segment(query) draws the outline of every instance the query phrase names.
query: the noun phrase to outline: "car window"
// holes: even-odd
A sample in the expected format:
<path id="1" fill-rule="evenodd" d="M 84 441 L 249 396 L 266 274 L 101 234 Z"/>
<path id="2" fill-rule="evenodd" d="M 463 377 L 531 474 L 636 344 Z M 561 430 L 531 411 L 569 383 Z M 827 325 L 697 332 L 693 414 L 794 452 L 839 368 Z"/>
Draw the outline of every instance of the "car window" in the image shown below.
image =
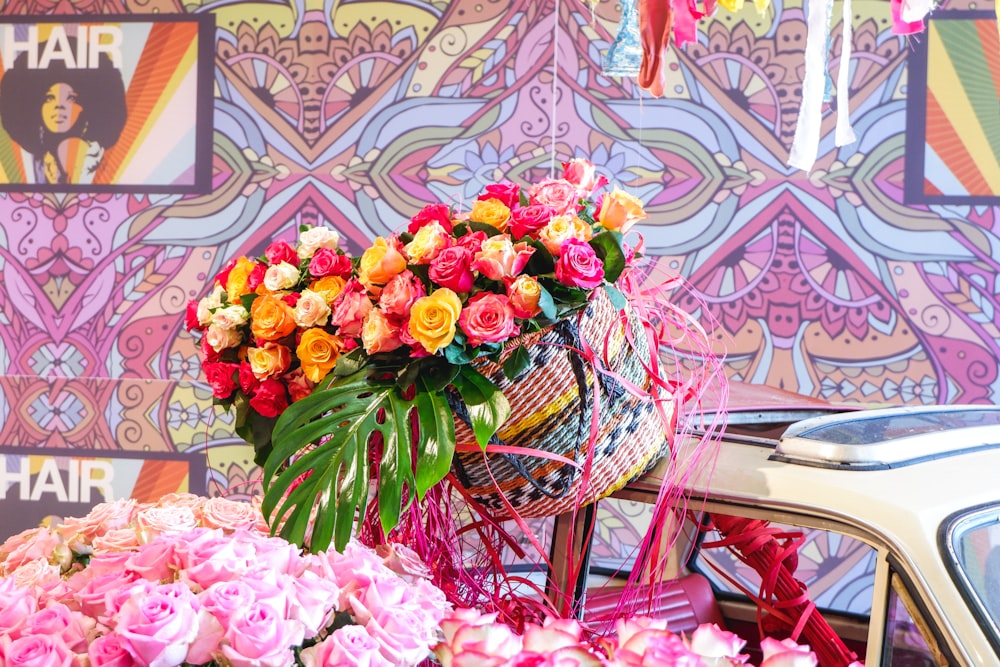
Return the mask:
<path id="1" fill-rule="evenodd" d="M 974 509 L 954 519 L 947 533 L 949 537 L 945 546 L 956 581 L 970 604 L 981 618 L 985 630 L 992 632 L 995 645 L 1000 645 L 1000 634 L 997 629 L 1000 624 L 1000 505 Z"/>
<path id="2" fill-rule="evenodd" d="M 899 576 L 893 572 L 890 576 L 890 583 L 887 620 L 883 649 L 882 664 L 891 667 L 947 667 L 948 661 L 938 648 L 926 623 L 909 596 Z"/>
<path id="3" fill-rule="evenodd" d="M 797 566 L 794 575 L 808 587 L 810 598 L 821 610 L 866 616 L 871 614 L 874 585 L 876 552 L 872 547 L 854 538 L 831 531 L 801 528 L 772 522 L 771 526 L 777 528 L 790 539 L 799 541 Z M 692 568 L 708 576 L 718 591 L 743 597 L 743 590 L 757 591 L 760 587 L 760 576 L 728 550 L 720 548 L 698 549 L 691 564 Z M 712 543 L 718 539 L 718 534 L 710 530 L 703 543 Z"/>

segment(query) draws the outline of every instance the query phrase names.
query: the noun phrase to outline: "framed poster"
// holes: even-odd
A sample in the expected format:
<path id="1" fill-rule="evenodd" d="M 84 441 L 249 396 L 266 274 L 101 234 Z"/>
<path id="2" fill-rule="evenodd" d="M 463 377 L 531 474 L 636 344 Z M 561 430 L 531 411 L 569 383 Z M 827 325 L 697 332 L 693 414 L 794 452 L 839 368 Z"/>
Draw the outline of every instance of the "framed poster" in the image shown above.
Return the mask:
<path id="1" fill-rule="evenodd" d="M 23 530 L 35 527 L 47 516 L 83 517 L 97 504 L 114 500 L 132 498 L 140 502 L 155 502 L 166 494 L 186 492 L 205 495 L 206 467 L 204 456 L 169 453 L 111 451 L 103 452 L 13 447 L 0 447 L 0 541 Z"/>
<path id="2" fill-rule="evenodd" d="M 214 18 L 210 15 L 157 15 L 145 16 L 71 16 L 73 22 L 56 22 L 53 17 L 0 17 L 0 191 L 67 192 L 207 193 L 211 190 L 212 128 L 212 93 Z"/>
<path id="3" fill-rule="evenodd" d="M 912 49 L 908 62 L 907 117 L 905 159 L 904 200 L 906 204 L 1000 204 L 1000 40 L 995 11 L 937 10 L 929 17 L 925 36 L 910 42 Z"/>

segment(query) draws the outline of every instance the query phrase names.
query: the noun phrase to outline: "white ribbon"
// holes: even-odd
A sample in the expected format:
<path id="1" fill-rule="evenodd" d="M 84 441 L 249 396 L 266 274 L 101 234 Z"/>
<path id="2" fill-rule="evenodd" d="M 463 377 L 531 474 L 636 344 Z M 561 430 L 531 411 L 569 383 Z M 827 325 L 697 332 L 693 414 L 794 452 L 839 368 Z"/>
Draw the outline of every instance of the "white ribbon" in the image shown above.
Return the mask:
<path id="1" fill-rule="evenodd" d="M 913 22 L 922 21 L 934 8 L 936 3 L 932 0 L 903 0 L 901 4 L 901 20 L 908 22 Z"/>
<path id="2" fill-rule="evenodd" d="M 839 147 L 854 142 L 856 138 L 850 120 L 849 79 L 852 50 L 853 31 L 851 5 L 851 0 L 843 0 L 842 37 L 842 47 L 839 64 L 837 87 L 837 121 L 835 135 L 835 145 Z"/>
<path id="3" fill-rule="evenodd" d="M 822 109 L 826 80 L 826 50 L 829 19 L 832 13 L 833 0 L 809 0 L 807 18 L 807 37 L 805 51 L 805 75 L 802 87 L 802 96 L 795 134 L 788 161 L 789 166 L 808 171 L 812 168 L 817 156 L 822 118 Z"/>

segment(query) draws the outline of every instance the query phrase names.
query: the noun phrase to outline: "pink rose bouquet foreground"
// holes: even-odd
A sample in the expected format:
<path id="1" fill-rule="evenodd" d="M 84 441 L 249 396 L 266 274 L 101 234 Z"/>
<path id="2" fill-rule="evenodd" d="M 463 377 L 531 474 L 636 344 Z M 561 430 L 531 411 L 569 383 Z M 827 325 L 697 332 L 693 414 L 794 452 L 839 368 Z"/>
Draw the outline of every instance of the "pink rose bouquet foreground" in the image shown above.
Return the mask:
<path id="1" fill-rule="evenodd" d="M 120 501 L 98 505 L 88 516 L 20 533 L 0 546 L 0 667 L 169 667 L 183 665 L 223 665 L 229 667 L 263 667 L 356 665 L 378 667 L 418 665 L 428 658 L 441 636 L 439 624 L 450 607 L 441 591 L 429 582 L 427 568 L 405 547 L 393 544 L 378 553 L 351 540 L 341 554 L 333 550 L 307 554 L 282 539 L 270 536 L 258 509 L 247 503 L 175 494 L 154 505 Z"/>
<path id="2" fill-rule="evenodd" d="M 284 518 L 283 537 L 323 549 L 332 541 L 343 548 L 367 505 L 371 480 L 377 480 L 378 517 L 386 533 L 398 524 L 401 510 L 447 476 L 457 444 L 449 391 L 464 403 L 478 445 L 485 448 L 511 413 L 510 403 L 494 382 L 477 370 L 478 362 L 499 362 L 507 379 L 517 379 L 531 365 L 524 338 L 584 311 L 602 290 L 617 308 L 625 308 L 628 299 L 615 285 L 630 271 L 635 255 L 623 235 L 646 215 L 640 200 L 616 187 L 605 192 L 606 181 L 586 159 L 566 161 L 563 175 L 526 186 L 506 182 L 489 185 L 464 211 L 445 204 L 429 204 L 413 217 L 406 231 L 377 239 L 356 259 L 342 251 L 336 231 L 303 226 L 295 246 L 281 239 L 270 244 L 260 258 L 234 258 L 214 280 L 208 295 L 189 304 L 187 327 L 199 335 L 204 369 L 217 403 L 234 411 L 237 432 L 256 447 L 255 461 L 264 467 L 264 515 Z"/>
<path id="3" fill-rule="evenodd" d="M 618 620 L 616 637 L 587 642 L 583 637 L 583 628 L 577 621 L 566 619 L 550 619 L 542 625 L 528 624 L 523 635 L 517 635 L 505 624 L 496 622 L 496 614 L 484 614 L 468 609 L 456 609 L 441 622 L 445 640 L 435 648 L 435 654 L 443 667 L 734 667 L 749 664 L 749 655 L 741 653 L 746 644 L 743 639 L 712 624 L 701 625 L 688 636 L 679 635 L 669 630 L 663 621 L 640 617 Z M 817 657 L 808 647 L 787 639 L 764 638 L 760 645 L 763 658 L 758 667 L 817 667 Z"/>

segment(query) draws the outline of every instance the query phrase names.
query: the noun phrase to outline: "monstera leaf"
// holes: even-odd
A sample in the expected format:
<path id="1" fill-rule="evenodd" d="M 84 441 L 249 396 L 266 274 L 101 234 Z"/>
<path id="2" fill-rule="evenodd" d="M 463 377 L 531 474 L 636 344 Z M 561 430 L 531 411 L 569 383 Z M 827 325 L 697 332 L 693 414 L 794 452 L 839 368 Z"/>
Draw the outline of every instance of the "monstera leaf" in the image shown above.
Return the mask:
<path id="1" fill-rule="evenodd" d="M 377 498 L 382 526 L 387 532 L 396 526 L 403 508 L 447 475 L 455 448 L 454 421 L 442 390 L 426 385 L 427 379 L 419 377 L 405 391 L 393 381 L 374 380 L 370 369 L 363 369 L 338 379 L 294 403 L 279 417 L 272 435 L 272 450 L 264 465 L 264 500 L 262 510 L 273 526 L 282 518 L 281 537 L 316 551 L 327 549 L 332 541 L 339 551 L 345 547 L 367 503 L 372 475 L 370 448 L 380 445 L 382 454 L 378 466 Z"/>

